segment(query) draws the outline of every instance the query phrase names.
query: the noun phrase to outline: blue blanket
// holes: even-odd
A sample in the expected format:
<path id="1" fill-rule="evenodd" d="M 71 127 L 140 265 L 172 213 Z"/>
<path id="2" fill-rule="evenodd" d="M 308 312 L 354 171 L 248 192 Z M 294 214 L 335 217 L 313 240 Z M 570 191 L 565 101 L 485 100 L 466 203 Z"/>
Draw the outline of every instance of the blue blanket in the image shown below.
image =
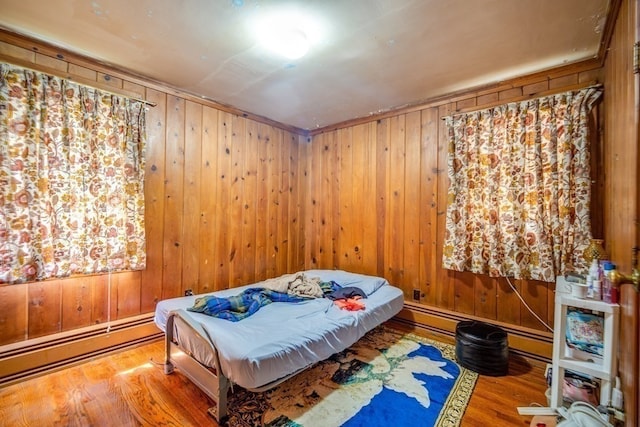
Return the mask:
<path id="1" fill-rule="evenodd" d="M 286 293 L 282 293 L 263 288 L 250 288 L 237 295 L 229 297 L 217 297 L 213 295 L 207 295 L 196 298 L 194 306 L 186 309 L 190 311 L 201 313 L 235 322 L 243 319 L 255 313 L 262 307 L 273 302 L 288 302 L 297 303 L 305 300 L 305 298 L 291 296 Z"/>

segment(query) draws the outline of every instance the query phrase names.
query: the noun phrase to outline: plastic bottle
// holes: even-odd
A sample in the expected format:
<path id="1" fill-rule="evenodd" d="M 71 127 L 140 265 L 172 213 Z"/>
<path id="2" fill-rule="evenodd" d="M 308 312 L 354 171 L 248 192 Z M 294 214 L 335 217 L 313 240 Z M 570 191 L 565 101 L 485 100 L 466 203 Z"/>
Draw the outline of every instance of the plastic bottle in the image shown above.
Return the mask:
<path id="1" fill-rule="evenodd" d="M 601 280 L 597 279 L 599 280 L 593 280 L 593 299 L 596 300 L 601 300 L 602 298 L 602 289 Z"/>
<path id="2" fill-rule="evenodd" d="M 587 296 L 589 298 L 595 298 L 594 281 L 599 279 L 599 271 L 598 262 L 595 258 L 591 264 L 586 279 L 587 287 L 588 285 Z"/>
<path id="3" fill-rule="evenodd" d="M 591 275 L 589 274 L 586 275 L 587 294 L 587 298 L 593 299 L 593 279 Z"/>
<path id="4" fill-rule="evenodd" d="M 608 270 L 605 270 L 605 274 L 607 285 L 609 289 L 609 299 L 607 302 L 614 304 L 617 304 L 619 301 L 619 290 L 617 286 L 615 286 L 614 280 L 614 276 L 616 272 L 616 265 L 613 263 L 609 263 Z"/>
<path id="5" fill-rule="evenodd" d="M 611 293 L 612 283 L 610 276 L 610 272 L 615 269 L 612 263 L 607 261 L 603 263 L 603 274 L 604 272 L 602 283 L 602 300 L 607 303 L 612 303 Z"/>

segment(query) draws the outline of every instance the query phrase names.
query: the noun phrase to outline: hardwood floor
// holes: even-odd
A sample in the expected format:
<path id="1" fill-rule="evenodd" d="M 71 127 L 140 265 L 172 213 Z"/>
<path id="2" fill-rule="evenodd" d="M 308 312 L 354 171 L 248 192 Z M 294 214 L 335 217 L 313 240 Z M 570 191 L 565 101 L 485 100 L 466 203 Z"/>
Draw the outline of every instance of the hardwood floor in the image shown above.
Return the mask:
<path id="1" fill-rule="evenodd" d="M 177 371 L 171 375 L 165 375 L 160 364 L 163 360 L 164 346 L 162 341 L 158 341 L 100 358 L 72 367 L 0 389 L 0 426 L 214 426 L 218 425 L 206 414 L 210 404 L 207 397 L 187 379 Z M 462 426 L 529 426 L 531 418 L 520 416 L 517 412 L 517 406 L 529 406 L 534 403 L 545 405 L 544 391 L 546 387 L 543 376 L 544 366 L 539 362 L 532 363 L 513 354 L 510 358 L 510 375 L 503 377 L 480 376 L 469 405 L 462 421 Z"/>
<path id="2" fill-rule="evenodd" d="M 545 366 L 540 362 L 531 362 L 517 355 L 511 355 L 509 363 L 509 375 L 504 377 L 479 376 L 474 392 L 463 418 L 462 426 L 529 426 L 532 417 L 524 417 L 518 414 L 517 407 L 526 406 L 546 406 L 547 402 L 544 393 L 547 387 L 544 377 Z"/>

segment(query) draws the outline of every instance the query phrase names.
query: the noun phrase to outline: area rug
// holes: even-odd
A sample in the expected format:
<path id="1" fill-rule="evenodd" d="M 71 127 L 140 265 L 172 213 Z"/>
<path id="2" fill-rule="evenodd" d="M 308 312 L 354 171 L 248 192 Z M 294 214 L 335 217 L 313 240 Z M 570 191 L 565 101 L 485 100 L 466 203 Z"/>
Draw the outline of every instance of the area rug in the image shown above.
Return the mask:
<path id="1" fill-rule="evenodd" d="M 229 396 L 229 414 L 228 425 L 234 427 L 330 427 L 383 426 L 387 427 L 418 426 L 459 426 L 477 379 L 477 374 L 458 365 L 455 361 L 455 347 L 411 334 L 403 334 L 384 327 L 378 327 L 367 334 L 350 348 L 318 364 L 267 392 L 257 393 L 235 389 Z"/>

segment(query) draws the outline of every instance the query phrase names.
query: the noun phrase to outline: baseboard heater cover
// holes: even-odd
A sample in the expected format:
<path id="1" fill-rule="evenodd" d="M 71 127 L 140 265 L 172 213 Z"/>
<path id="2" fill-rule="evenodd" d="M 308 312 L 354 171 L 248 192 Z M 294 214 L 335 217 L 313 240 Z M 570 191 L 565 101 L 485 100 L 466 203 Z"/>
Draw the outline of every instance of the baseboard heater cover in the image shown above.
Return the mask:
<path id="1" fill-rule="evenodd" d="M 0 387 L 5 386 L 37 376 L 84 362 L 92 358 L 108 354 L 129 347 L 139 345 L 160 339 L 163 335 L 153 322 L 153 314 L 146 314 L 114 322 L 109 326 L 102 324 L 25 341 L 0 347 Z"/>
<path id="2" fill-rule="evenodd" d="M 457 324 L 462 321 L 475 320 L 494 324 L 502 328 L 509 334 L 509 351 L 526 357 L 544 362 L 550 361 L 553 343 L 553 335 L 546 332 L 476 317 L 472 316 L 465 316 L 464 314 L 430 307 L 405 301 L 405 308 L 391 321 L 413 328 L 419 329 L 443 336 L 454 338 Z"/>

